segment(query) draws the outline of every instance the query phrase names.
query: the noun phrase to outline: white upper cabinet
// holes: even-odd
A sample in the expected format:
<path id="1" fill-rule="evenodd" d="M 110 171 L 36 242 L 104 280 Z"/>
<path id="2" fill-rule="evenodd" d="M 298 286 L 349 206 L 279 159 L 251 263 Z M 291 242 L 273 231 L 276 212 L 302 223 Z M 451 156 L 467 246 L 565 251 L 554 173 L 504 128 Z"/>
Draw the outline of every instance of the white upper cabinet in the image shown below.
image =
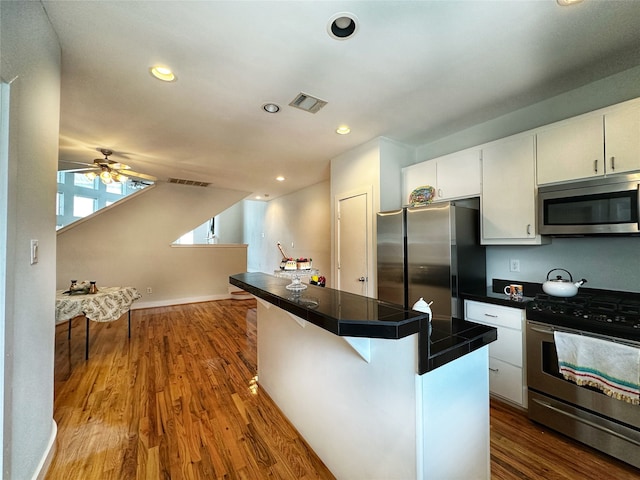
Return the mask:
<path id="1" fill-rule="evenodd" d="M 590 178 L 604 175 L 604 140 L 602 115 L 588 115 L 555 124 L 537 133 L 537 184 L 543 184 Z"/>
<path id="2" fill-rule="evenodd" d="M 426 161 L 403 168 L 402 173 L 403 184 L 402 193 L 403 197 L 402 202 L 403 205 L 409 204 L 409 196 L 413 190 L 419 187 L 428 185 L 436 188 L 436 161 L 435 160 Z"/>
<path id="3" fill-rule="evenodd" d="M 541 129 L 537 133 L 537 181 L 538 185 L 575 180 L 586 179 L 636 171 L 640 171 L 640 106 L 638 99 L 557 123 Z"/>
<path id="4" fill-rule="evenodd" d="M 465 198 L 479 196 L 481 192 L 481 169 L 480 150 L 476 148 L 463 151 L 437 158 L 437 200 L 446 200 L 460 198 Z"/>
<path id="5" fill-rule="evenodd" d="M 640 106 L 636 104 L 630 107 L 618 109 L 605 114 L 604 118 L 605 126 L 605 159 L 606 163 L 605 170 L 607 174 L 623 173 L 640 170 Z"/>
<path id="6" fill-rule="evenodd" d="M 536 211 L 535 160 L 535 138 L 533 133 L 506 138 L 484 146 L 482 150 L 482 179 L 481 220 L 482 244 L 542 244 L 542 237 L 537 234 Z"/>
<path id="7" fill-rule="evenodd" d="M 416 164 L 403 169 L 403 203 L 408 204 L 410 193 L 417 187 L 428 185 L 433 186 L 437 192 L 434 202 L 479 196 L 481 191 L 481 172 L 480 149 L 475 148 L 458 152 Z"/>

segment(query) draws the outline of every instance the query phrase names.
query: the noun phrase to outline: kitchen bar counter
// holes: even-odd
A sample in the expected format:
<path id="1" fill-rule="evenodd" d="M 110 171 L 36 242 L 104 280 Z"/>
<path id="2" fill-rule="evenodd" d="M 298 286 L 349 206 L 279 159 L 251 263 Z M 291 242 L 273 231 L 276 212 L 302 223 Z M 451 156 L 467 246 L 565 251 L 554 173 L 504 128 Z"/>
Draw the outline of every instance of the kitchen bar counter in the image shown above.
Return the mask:
<path id="1" fill-rule="evenodd" d="M 285 288 L 291 281 L 262 273 L 240 273 L 229 277 L 229 282 L 245 291 L 325 330 L 339 336 L 390 339 L 398 339 L 419 333 L 420 356 L 418 369 L 421 374 L 428 372 L 497 340 L 497 332 L 494 328 L 458 319 L 447 321 L 434 321 L 430 329 L 427 314 L 411 310 L 404 310 L 401 306 L 342 291 L 310 285 L 302 292 L 294 292 Z"/>
<path id="2" fill-rule="evenodd" d="M 354 480 L 380 478 L 411 480 L 441 480 L 445 478 L 470 478 L 485 480 L 490 479 L 488 343 L 496 339 L 496 329 L 458 320 L 429 322 L 425 314 L 366 297 L 311 285 L 302 292 L 294 293 L 285 288 L 289 280 L 260 273 L 241 273 L 230 277 L 231 283 L 257 297 L 258 386 L 267 393 L 337 478 Z"/>

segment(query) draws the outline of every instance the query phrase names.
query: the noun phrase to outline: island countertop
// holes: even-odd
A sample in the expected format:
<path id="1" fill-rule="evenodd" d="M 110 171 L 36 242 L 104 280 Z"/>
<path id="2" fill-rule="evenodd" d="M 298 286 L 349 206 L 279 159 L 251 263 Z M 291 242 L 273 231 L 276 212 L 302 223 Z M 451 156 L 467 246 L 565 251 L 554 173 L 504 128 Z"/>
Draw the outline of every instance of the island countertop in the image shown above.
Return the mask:
<path id="1" fill-rule="evenodd" d="M 411 310 L 404 310 L 402 306 L 347 292 L 312 285 L 300 292 L 294 292 L 285 288 L 291 281 L 266 274 L 254 272 L 236 274 L 229 277 L 230 283 L 255 296 L 321 328 L 339 336 L 390 339 L 398 339 L 418 333 L 420 354 L 418 370 L 420 374 L 430 371 L 497 340 L 497 329 L 455 318 L 450 321 L 429 322 L 427 314 Z"/>

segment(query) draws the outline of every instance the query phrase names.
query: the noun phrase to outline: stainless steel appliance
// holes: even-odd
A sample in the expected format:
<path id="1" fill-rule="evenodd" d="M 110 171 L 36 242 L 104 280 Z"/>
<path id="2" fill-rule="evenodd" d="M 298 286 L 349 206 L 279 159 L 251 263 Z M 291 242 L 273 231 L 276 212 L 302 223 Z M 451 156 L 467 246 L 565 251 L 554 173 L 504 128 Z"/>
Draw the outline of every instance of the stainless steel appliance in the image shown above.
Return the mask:
<path id="1" fill-rule="evenodd" d="M 539 232 L 544 235 L 568 236 L 574 235 L 615 234 L 640 234 L 640 174 L 612 176 L 566 184 L 538 187 L 538 206 Z"/>
<path id="2" fill-rule="evenodd" d="M 555 330 L 595 337 L 610 342 L 616 342 L 640 348 L 640 294 L 592 291 L 588 293 L 579 293 L 576 297 L 562 298 L 540 294 L 526 306 L 527 322 L 526 334 L 528 401 L 528 412 L 529 418 L 630 464 L 640 468 L 640 407 L 608 396 L 597 389 L 579 385 L 564 379 L 559 372 L 558 361 L 554 340 Z"/>
<path id="3" fill-rule="evenodd" d="M 378 299 L 402 305 L 409 308 L 422 297 L 428 302 L 433 301 L 431 308 L 434 320 L 448 320 L 453 317 L 462 318 L 462 301 L 459 296 L 460 292 L 486 289 L 485 250 L 479 243 L 479 217 L 478 210 L 448 202 L 420 207 L 409 207 L 395 211 L 378 213 L 377 218 L 378 243 L 377 248 L 377 271 Z"/>

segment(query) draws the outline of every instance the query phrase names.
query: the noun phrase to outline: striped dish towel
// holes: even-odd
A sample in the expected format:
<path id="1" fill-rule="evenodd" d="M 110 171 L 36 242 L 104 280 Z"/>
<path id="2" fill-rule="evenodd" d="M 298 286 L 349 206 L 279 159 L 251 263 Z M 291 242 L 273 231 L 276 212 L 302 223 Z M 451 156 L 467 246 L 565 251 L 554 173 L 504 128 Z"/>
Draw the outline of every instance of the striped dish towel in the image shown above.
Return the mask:
<path id="1" fill-rule="evenodd" d="M 560 372 L 565 379 L 572 381 L 579 385 L 588 385 L 599 389 L 608 395 L 635 405 L 640 404 L 640 349 L 630 346 L 586 336 L 555 331 L 554 337 Z"/>

